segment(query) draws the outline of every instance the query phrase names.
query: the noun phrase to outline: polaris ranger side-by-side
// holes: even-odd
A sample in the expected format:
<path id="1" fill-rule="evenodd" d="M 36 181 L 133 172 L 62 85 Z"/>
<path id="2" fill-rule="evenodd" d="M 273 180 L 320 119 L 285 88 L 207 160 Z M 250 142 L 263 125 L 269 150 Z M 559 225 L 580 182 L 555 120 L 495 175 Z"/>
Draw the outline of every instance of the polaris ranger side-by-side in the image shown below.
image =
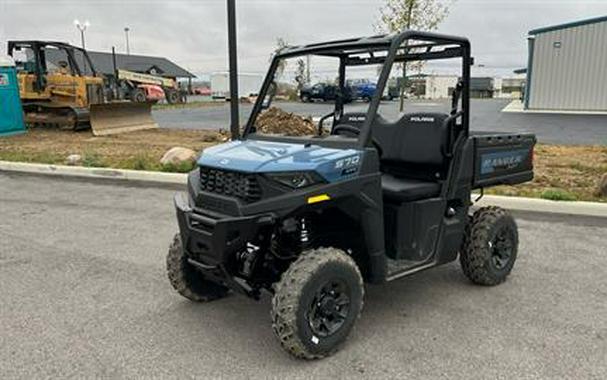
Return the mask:
<path id="1" fill-rule="evenodd" d="M 198 168 L 189 174 L 187 194 L 176 194 L 175 201 L 179 230 L 167 256 L 169 281 L 180 294 L 193 301 L 207 301 L 225 296 L 231 291 L 258 299 L 263 290 L 272 294 L 272 327 L 283 348 L 298 358 L 314 359 L 332 354 L 347 337 L 363 307 L 364 283 L 380 284 L 459 259 L 465 275 L 475 284 L 495 285 L 504 281 L 512 269 L 517 256 L 518 236 L 516 223 L 508 212 L 497 207 L 480 208 L 470 216 L 471 191 L 501 184 L 515 184 L 532 180 L 535 137 L 528 134 L 470 133 L 470 43 L 464 38 L 423 32 L 407 31 L 397 34 L 315 44 L 284 50 L 274 58 L 241 138 L 205 150 L 198 161 Z M 375 93 L 366 113 L 347 113 L 339 95 L 332 113 L 319 122 L 317 135 L 304 137 L 264 134 L 257 130 L 256 119 L 270 104 L 276 88 L 275 74 L 281 60 L 309 56 L 334 57 L 340 61 L 338 87 L 344 89 L 347 66 L 382 65 Z M 453 58 L 461 62 L 461 80 L 453 92 L 452 109 L 446 113 L 407 113 L 390 122 L 377 112 L 393 65 L 409 61 L 429 61 Z M 330 131 L 324 125 L 332 119 Z"/>

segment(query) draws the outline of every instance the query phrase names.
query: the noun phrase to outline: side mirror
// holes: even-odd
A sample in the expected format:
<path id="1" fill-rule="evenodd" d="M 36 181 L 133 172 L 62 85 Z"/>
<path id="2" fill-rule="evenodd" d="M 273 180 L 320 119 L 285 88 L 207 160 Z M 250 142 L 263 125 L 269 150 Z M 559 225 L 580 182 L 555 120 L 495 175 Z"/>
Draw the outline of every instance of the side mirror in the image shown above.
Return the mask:
<path id="1" fill-rule="evenodd" d="M 262 110 L 268 109 L 270 106 L 275 95 L 276 95 L 277 89 L 277 84 L 274 80 L 270 85 L 262 103 Z"/>

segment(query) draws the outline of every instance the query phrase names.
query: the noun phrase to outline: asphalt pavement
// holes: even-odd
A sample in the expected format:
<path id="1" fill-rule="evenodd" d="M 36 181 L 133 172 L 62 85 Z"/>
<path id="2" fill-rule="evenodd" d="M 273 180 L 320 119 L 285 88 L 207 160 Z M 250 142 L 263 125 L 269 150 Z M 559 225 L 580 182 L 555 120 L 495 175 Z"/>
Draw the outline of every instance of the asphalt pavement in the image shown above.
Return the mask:
<path id="1" fill-rule="evenodd" d="M 456 262 L 385 285 L 368 286 L 364 312 L 344 348 L 334 356 L 317 362 L 296 361 L 283 352 L 271 331 L 268 296 L 257 302 L 236 295 L 208 304 L 192 304 L 173 291 L 166 278 L 164 261 L 167 248 L 177 228 L 172 203 L 173 190 L 0 173 L 0 378 L 34 378 L 312 378 L 485 379 L 502 378 L 607 379 L 607 222 L 603 219 L 519 215 L 520 241 L 519 259 L 509 280 L 495 288 L 473 286 L 466 280 Z"/>
<path id="2" fill-rule="evenodd" d="M 528 132 L 535 133 L 541 143 L 576 145 L 607 145 L 607 116 L 601 115 L 522 114 L 500 112 L 511 101 L 507 99 L 471 99 L 471 129 L 477 131 L 510 132 L 519 133 Z M 229 104 L 219 103 L 215 106 L 191 108 L 155 110 L 152 115 L 162 128 L 208 129 L 229 129 Z M 276 105 L 289 112 L 317 117 L 330 113 L 334 107 L 328 103 L 321 103 L 280 102 Z M 449 100 L 438 100 L 436 101 L 407 101 L 406 112 L 444 112 L 449 109 Z M 380 114 L 389 119 L 395 119 L 399 113 L 398 101 L 383 101 L 380 107 Z M 365 112 L 368 107 L 368 103 L 356 102 L 346 106 L 349 112 Z M 252 105 L 244 104 L 240 108 L 241 123 L 245 123 L 252 109 Z"/>

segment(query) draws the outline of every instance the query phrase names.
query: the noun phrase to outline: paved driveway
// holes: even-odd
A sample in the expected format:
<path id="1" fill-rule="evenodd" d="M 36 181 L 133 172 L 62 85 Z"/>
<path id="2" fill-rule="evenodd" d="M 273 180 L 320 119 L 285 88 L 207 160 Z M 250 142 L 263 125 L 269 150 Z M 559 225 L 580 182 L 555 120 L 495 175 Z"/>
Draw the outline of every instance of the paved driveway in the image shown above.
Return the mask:
<path id="1" fill-rule="evenodd" d="M 337 355 L 318 362 L 295 361 L 284 353 L 271 333 L 268 296 L 259 303 L 236 295 L 210 304 L 192 304 L 174 293 L 165 276 L 164 260 L 167 247 L 177 227 L 171 201 L 173 191 L 0 174 L 0 378 L 24 378 L 256 378 L 310 378 L 487 379 L 502 378 L 607 379 L 607 255 L 607 222 L 572 218 L 547 219 L 528 216 L 518 218 L 521 239 L 520 256 L 511 278 L 502 286 L 491 288 L 472 286 L 454 263 L 382 286 L 368 286 L 364 313 L 344 348 Z"/>
<path id="2" fill-rule="evenodd" d="M 508 104 L 509 100 L 481 100 L 473 99 L 471 103 L 471 128 L 475 130 L 500 131 L 520 133 L 525 132 L 531 132 L 536 134 L 540 142 L 555 144 L 579 144 L 583 145 L 596 144 L 607 145 L 607 116 L 595 115 L 520 114 L 504 113 L 500 111 Z M 229 128 L 229 107 L 226 103 L 217 106 L 198 108 L 162 110 L 154 111 L 153 116 L 160 126 L 166 128 L 192 128 L 210 129 Z M 321 116 L 331 112 L 332 108 L 331 104 L 315 103 L 311 104 L 295 103 L 277 103 L 282 109 L 304 115 Z M 435 112 L 448 109 L 448 101 L 425 101 L 415 105 L 408 104 L 407 111 Z M 382 103 L 381 110 L 382 114 L 390 118 L 395 118 L 398 114 L 398 101 Z M 351 112 L 359 112 L 366 111 L 368 104 L 359 102 L 347 106 Z M 244 124 L 251 110 L 252 105 L 241 105 L 241 119 Z"/>

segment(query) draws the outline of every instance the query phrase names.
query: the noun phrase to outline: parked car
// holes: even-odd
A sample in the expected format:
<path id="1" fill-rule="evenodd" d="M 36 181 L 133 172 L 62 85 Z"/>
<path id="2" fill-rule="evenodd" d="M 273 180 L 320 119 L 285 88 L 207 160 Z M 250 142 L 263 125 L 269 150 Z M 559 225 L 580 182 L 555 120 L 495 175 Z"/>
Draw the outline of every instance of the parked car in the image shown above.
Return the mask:
<path id="1" fill-rule="evenodd" d="M 373 82 L 368 79 L 354 79 L 347 82 L 352 88 L 354 95 L 354 99 L 361 100 L 368 102 L 372 99 L 377 89 L 377 84 Z M 382 95 L 382 100 L 392 100 L 400 96 L 399 89 L 395 82 L 396 81 L 391 80 L 386 86 L 384 91 Z"/>
<path id="2" fill-rule="evenodd" d="M 302 102 L 310 102 L 315 100 L 330 101 L 337 99 L 337 86 L 333 84 L 327 83 L 318 83 L 311 86 L 305 86 L 301 89 L 300 94 L 300 98 Z M 344 100 L 347 104 L 352 101 L 352 90 L 350 86 L 345 86 Z"/>
<path id="3" fill-rule="evenodd" d="M 377 89 L 377 84 L 370 82 L 362 83 L 353 86 L 353 91 L 355 95 L 355 99 L 359 99 L 368 102 L 370 102 L 375 93 Z"/>
<path id="4" fill-rule="evenodd" d="M 207 96 L 211 96 L 212 94 L 212 92 L 210 88 L 206 87 L 199 87 L 193 89 L 193 94 L 196 95 Z"/>

